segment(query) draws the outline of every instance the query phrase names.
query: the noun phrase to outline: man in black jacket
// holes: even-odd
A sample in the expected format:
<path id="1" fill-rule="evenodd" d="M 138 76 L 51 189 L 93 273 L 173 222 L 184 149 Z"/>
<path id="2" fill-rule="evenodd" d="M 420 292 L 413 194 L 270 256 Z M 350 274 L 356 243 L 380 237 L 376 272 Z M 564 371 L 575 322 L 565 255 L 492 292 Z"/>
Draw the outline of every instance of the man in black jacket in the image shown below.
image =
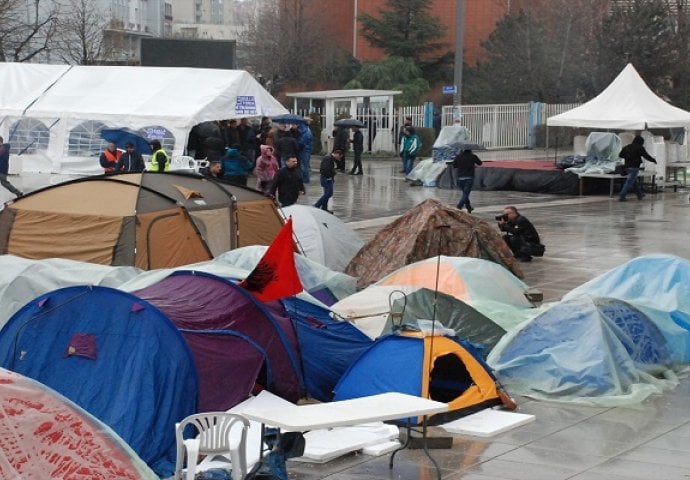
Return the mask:
<path id="1" fill-rule="evenodd" d="M 320 183 L 323 189 L 323 194 L 314 205 L 314 207 L 334 213 L 328 210 L 328 200 L 332 197 L 334 188 L 334 178 L 336 174 L 336 163 L 341 160 L 343 156 L 342 150 L 336 149 L 329 155 L 324 156 L 320 165 Z"/>
<path id="2" fill-rule="evenodd" d="M 352 127 L 353 131 L 353 137 L 351 141 L 353 149 L 354 155 L 354 161 L 353 166 L 349 173 L 351 175 L 363 175 L 362 161 L 361 159 L 364 147 L 363 146 L 363 135 L 359 127 Z"/>
<path id="3" fill-rule="evenodd" d="M 544 251 L 544 247 L 540 242 L 540 238 L 535 227 L 528 219 L 520 214 L 514 206 L 509 206 L 504 208 L 503 214 L 497 217 L 498 225 L 500 230 L 506 233 L 503 238 L 512 251 L 514 255 L 518 260 L 527 261 L 531 261 L 533 256 L 543 256 Z"/>
<path id="4" fill-rule="evenodd" d="M 627 174 L 626 180 L 619 194 L 619 201 L 625 201 L 627 193 L 636 183 L 643 157 L 651 162 L 656 163 L 656 160 L 650 156 L 644 147 L 644 140 L 640 135 L 636 135 L 631 144 L 626 145 L 619 154 L 619 158 L 624 158 L 625 162 L 625 167 Z M 644 195 L 641 184 L 638 182 L 636 186 L 637 199 L 641 200 Z"/>
<path id="5" fill-rule="evenodd" d="M 285 167 L 280 168 L 273 179 L 273 183 L 269 191 L 270 195 L 275 197 L 277 190 L 277 198 L 282 208 L 296 203 L 300 195 L 305 195 L 305 189 L 302 177 L 302 173 L 299 167 L 297 155 L 294 155 L 287 158 Z"/>
<path id="6" fill-rule="evenodd" d="M 343 152 L 342 156 L 336 163 L 336 169 L 342 172 L 345 172 L 345 155 L 348 149 L 348 146 L 350 142 L 349 128 L 341 126 L 338 126 L 334 133 L 334 151 L 339 150 Z"/>
<path id="7" fill-rule="evenodd" d="M 456 172 L 456 184 L 463 194 L 457 205 L 458 210 L 466 207 L 468 213 L 471 213 L 473 209 L 470 202 L 470 195 L 473 186 L 475 173 L 475 167 L 483 164 L 477 155 L 474 154 L 471 149 L 464 149 L 453 159 L 453 166 Z"/>
<path id="8" fill-rule="evenodd" d="M 295 136 L 292 131 L 284 132 L 274 144 L 274 153 L 279 162 L 280 167 L 286 167 L 287 159 L 292 156 L 298 157 L 299 151 L 299 145 Z"/>
<path id="9" fill-rule="evenodd" d="M 125 152 L 121 156 L 119 160 L 119 167 L 116 171 L 131 172 L 143 172 L 145 168 L 144 161 L 140 153 L 136 152 L 133 142 L 127 142 L 125 146 Z"/>

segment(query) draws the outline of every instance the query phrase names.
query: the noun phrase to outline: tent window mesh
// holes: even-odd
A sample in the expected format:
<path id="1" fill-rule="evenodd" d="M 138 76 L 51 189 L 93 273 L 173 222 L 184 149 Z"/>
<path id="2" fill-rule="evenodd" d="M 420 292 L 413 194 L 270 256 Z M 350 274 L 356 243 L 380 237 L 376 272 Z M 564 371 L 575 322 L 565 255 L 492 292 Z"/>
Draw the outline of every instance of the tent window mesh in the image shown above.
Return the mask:
<path id="1" fill-rule="evenodd" d="M 10 135 L 8 141 L 11 145 L 10 153 L 15 154 L 31 154 L 41 150 L 47 150 L 48 148 L 50 134 L 49 129 L 42 121 L 29 118 L 16 121 L 9 129 Z"/>
<path id="2" fill-rule="evenodd" d="M 105 149 L 107 142 L 101 138 L 101 130 L 104 128 L 116 128 L 97 121 L 85 121 L 74 127 L 69 133 L 67 149 L 67 154 L 71 156 L 80 156 L 84 157 L 99 156 L 101 152 Z M 154 125 L 136 130 L 141 136 L 150 140 L 156 139 L 160 140 L 163 147 L 167 152 L 172 152 L 175 144 L 175 138 L 169 130 L 162 126 Z"/>

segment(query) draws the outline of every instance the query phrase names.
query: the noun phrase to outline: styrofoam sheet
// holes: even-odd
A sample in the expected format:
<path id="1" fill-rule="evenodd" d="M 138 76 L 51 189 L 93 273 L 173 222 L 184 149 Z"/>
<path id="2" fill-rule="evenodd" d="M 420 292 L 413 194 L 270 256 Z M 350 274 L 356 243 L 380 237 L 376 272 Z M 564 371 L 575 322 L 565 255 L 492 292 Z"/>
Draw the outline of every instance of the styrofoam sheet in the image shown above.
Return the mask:
<path id="1" fill-rule="evenodd" d="M 475 436 L 488 437 L 502 433 L 535 420 L 535 415 L 490 409 L 486 409 L 476 413 L 445 424 L 441 425 L 442 428 L 451 433 L 456 433 Z"/>
<path id="2" fill-rule="evenodd" d="M 338 457 L 354 451 L 360 450 L 370 445 L 376 445 L 398 438 L 399 434 L 398 427 L 380 422 L 374 422 L 366 424 L 348 427 L 341 427 L 330 429 L 323 429 L 310 431 L 304 434 L 306 444 L 303 456 L 295 459 L 295 461 L 324 463 Z"/>
<path id="3" fill-rule="evenodd" d="M 389 441 L 367 446 L 362 449 L 362 453 L 368 455 L 375 456 L 379 456 L 387 454 L 392 452 L 401 447 L 401 443 L 394 440 Z"/>

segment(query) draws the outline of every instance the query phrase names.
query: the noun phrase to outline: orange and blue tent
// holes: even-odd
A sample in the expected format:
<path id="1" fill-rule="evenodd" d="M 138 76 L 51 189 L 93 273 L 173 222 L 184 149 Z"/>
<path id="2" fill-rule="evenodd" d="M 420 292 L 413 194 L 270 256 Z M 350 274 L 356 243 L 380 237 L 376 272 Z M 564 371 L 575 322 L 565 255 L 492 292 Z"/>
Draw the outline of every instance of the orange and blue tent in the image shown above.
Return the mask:
<path id="1" fill-rule="evenodd" d="M 380 338 L 351 365 L 335 387 L 335 400 L 343 400 L 390 392 L 399 392 L 447 403 L 450 411 L 430 417 L 430 424 L 439 424 L 500 403 L 496 380 L 487 364 L 483 362 L 470 344 L 455 337 L 406 332 Z"/>

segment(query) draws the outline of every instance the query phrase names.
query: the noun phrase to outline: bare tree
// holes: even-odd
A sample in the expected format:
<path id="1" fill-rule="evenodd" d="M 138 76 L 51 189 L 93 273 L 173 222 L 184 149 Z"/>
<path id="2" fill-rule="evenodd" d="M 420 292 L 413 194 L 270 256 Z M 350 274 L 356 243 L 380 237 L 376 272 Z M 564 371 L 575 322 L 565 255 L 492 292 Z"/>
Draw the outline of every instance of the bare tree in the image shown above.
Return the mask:
<path id="1" fill-rule="evenodd" d="M 241 67 L 261 75 L 274 92 L 280 89 L 281 85 L 290 82 L 294 84 L 329 86 L 342 82 L 341 68 L 348 63 L 349 56 L 338 48 L 334 40 L 327 30 L 326 13 L 319 0 L 274 0 L 263 2 L 257 9 L 257 20 L 240 39 L 240 51 Z"/>
<path id="2" fill-rule="evenodd" d="M 37 59 L 48 52 L 56 28 L 57 10 L 55 6 L 51 5 L 47 7 L 41 5 L 39 0 L 34 0 L 30 2 L 26 0 L 0 0 L 0 61 L 24 62 Z"/>
<path id="3" fill-rule="evenodd" d="M 111 19 L 105 18 L 92 0 L 68 0 L 62 8 L 57 21 L 57 28 L 53 48 L 56 54 L 64 61 L 71 64 L 90 65 L 99 64 L 120 58 L 123 50 L 124 38 L 123 26 Z"/>

